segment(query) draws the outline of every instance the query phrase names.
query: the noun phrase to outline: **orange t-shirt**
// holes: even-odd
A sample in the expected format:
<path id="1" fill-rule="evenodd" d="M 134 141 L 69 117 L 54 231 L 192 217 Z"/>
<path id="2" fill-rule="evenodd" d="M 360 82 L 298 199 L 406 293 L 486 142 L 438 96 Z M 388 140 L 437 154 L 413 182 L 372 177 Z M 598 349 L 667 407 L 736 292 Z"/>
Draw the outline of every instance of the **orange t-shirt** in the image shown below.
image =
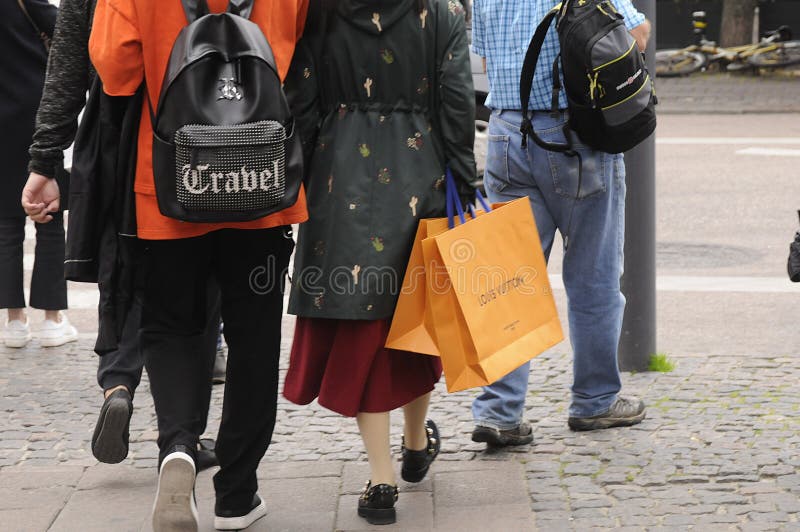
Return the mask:
<path id="1" fill-rule="evenodd" d="M 105 93 L 114 96 L 133 95 L 145 78 L 149 97 L 155 107 L 174 41 L 187 22 L 181 2 L 177 0 L 98 0 L 89 44 L 90 58 L 104 84 Z M 138 236 L 143 239 L 160 240 L 196 237 L 221 228 L 260 229 L 303 222 L 307 219 L 305 196 L 302 188 L 295 206 L 252 222 L 206 224 L 184 222 L 163 216 L 158 209 L 152 167 L 152 129 L 147 102 L 143 106 L 138 141 L 138 151 L 135 184 Z M 309 0 L 255 0 L 250 19 L 262 29 L 273 51 L 281 80 L 286 76 L 296 43 L 302 33 Z M 208 0 L 209 8 L 214 14 L 227 10 L 228 0 Z"/>

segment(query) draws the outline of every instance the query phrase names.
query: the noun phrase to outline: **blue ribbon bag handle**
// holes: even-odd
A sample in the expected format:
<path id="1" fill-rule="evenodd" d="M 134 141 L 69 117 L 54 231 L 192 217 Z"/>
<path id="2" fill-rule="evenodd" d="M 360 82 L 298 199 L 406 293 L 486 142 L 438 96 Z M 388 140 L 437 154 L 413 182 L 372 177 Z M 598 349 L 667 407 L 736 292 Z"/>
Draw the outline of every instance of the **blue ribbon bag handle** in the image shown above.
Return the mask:
<path id="1" fill-rule="evenodd" d="M 455 215 L 457 214 L 462 225 L 466 222 L 465 212 L 460 199 L 455 179 L 449 167 L 446 170 L 446 192 L 447 194 L 446 201 L 448 224 L 449 229 L 455 228 Z M 486 213 L 492 210 L 484 196 L 476 189 L 476 197 Z M 471 203 L 468 207 L 469 214 L 473 219 L 477 217 L 474 207 Z"/>

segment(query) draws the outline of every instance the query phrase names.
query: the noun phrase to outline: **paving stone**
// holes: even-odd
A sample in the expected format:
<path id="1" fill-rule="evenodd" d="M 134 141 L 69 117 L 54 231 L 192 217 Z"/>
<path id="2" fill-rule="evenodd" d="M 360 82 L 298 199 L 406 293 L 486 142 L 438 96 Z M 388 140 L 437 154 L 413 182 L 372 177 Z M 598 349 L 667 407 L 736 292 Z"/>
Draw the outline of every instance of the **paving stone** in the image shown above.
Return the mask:
<path id="1" fill-rule="evenodd" d="M 800 497 L 794 494 L 782 492 L 783 493 L 767 494 L 761 494 L 753 496 L 755 501 L 769 503 L 776 505 L 779 510 L 790 513 L 800 513 Z"/>
<path id="2" fill-rule="evenodd" d="M 669 515 L 664 515 L 662 523 L 666 526 L 675 526 L 692 525 L 696 523 L 696 517 L 691 515 L 680 515 L 673 514 Z"/>
<path id="3" fill-rule="evenodd" d="M 0 510 L 36 510 L 43 508 L 58 510 L 63 506 L 72 493 L 72 489 L 66 486 L 53 488 L 40 488 L 28 489 L 0 487 Z"/>
<path id="4" fill-rule="evenodd" d="M 313 463 L 286 463 L 262 462 L 257 471 L 257 476 L 259 479 L 288 478 L 313 478 L 331 476 L 339 477 L 342 473 L 343 464 L 337 461 L 327 462 L 322 462 L 318 461 Z"/>
<path id="5" fill-rule="evenodd" d="M 62 507 L 47 508 L 49 507 L 44 507 L 34 512 L 29 509 L 19 510 L 0 510 L 0 522 L 5 530 L 20 532 L 39 532 L 47 530 L 50 525 Z"/>
<path id="6" fill-rule="evenodd" d="M 787 513 L 783 512 L 772 512 L 766 513 L 752 512 L 747 514 L 747 516 L 750 520 L 755 522 L 778 523 L 785 523 L 790 521 L 790 517 Z"/>
<path id="7" fill-rule="evenodd" d="M 711 524 L 725 524 L 723 523 L 737 524 L 741 522 L 740 518 L 735 515 L 723 514 L 715 513 L 713 514 L 708 514 L 697 516 L 697 523 L 702 525 Z"/>
<path id="8" fill-rule="evenodd" d="M 53 532 L 95 531 L 122 530 L 138 530 L 145 521 L 149 521 L 155 492 L 155 484 L 148 490 L 112 490 L 100 489 L 76 491 L 71 497 L 49 530 Z M 97 503 L 102 500 L 102 504 Z"/>
<path id="9" fill-rule="evenodd" d="M 501 504 L 485 506 L 463 506 L 459 507 L 451 506 L 440 507 L 437 500 L 435 516 L 435 528 L 442 531 L 465 530 L 498 530 L 531 531 L 535 530 L 534 523 L 534 517 L 527 504 Z"/>
<path id="10" fill-rule="evenodd" d="M 511 475 L 503 471 L 481 471 L 478 476 L 473 472 L 441 472 L 436 474 L 435 481 L 435 498 L 437 509 L 450 506 L 463 506 L 464 500 L 475 506 L 524 504 L 527 509 L 530 502 L 522 472 L 522 468 L 518 467 L 516 473 Z"/>
<path id="11" fill-rule="evenodd" d="M 22 489 L 55 487 L 66 486 L 76 486 L 84 472 L 84 467 L 70 466 L 48 467 L 32 467 L 27 464 L 23 467 L 15 468 L 4 468 L 0 473 L 0 486 L 13 487 Z"/>

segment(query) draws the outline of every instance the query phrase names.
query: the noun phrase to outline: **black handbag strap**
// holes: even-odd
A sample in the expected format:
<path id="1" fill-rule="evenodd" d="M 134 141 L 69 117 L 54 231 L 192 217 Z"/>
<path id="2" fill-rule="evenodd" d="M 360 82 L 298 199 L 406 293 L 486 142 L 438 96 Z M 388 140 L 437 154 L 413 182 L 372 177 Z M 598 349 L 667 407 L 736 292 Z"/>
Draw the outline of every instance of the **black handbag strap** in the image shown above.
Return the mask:
<path id="1" fill-rule="evenodd" d="M 191 23 L 200 18 L 210 13 L 207 0 L 181 0 L 182 5 L 188 22 Z M 249 19 L 253 8 L 253 0 L 229 0 L 227 12 L 244 18 Z"/>
<path id="2" fill-rule="evenodd" d="M 24 0 L 17 0 L 17 2 L 24 15 L 31 25 L 37 34 L 45 48 L 45 50 L 49 53 L 51 45 L 51 37 L 47 35 L 47 33 L 41 30 L 39 26 L 30 14 L 28 10 L 25 5 Z"/>
<path id="3" fill-rule="evenodd" d="M 522 144 L 523 148 L 527 147 L 527 138 L 529 134 L 536 144 L 549 151 L 568 153 L 574 152 L 569 134 L 565 130 L 566 143 L 557 143 L 545 141 L 538 136 L 533 128 L 529 109 L 530 95 L 532 88 L 534 75 L 544 41 L 553 21 L 559 13 L 567 7 L 569 0 L 565 0 L 564 5 L 560 4 L 549 11 L 538 26 L 532 38 L 524 59 L 520 83 L 520 96 L 523 118 L 520 129 L 522 136 Z M 557 96 L 560 91 L 560 80 L 558 74 L 558 64 L 559 58 L 557 57 L 553 69 L 553 85 L 554 99 L 557 103 Z"/>

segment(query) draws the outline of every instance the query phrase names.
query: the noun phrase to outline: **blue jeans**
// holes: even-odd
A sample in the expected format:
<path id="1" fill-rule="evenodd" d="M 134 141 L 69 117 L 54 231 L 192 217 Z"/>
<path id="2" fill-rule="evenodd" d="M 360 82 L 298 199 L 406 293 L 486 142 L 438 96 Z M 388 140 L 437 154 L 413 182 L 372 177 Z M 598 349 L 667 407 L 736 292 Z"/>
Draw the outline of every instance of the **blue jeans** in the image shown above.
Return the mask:
<path id="1" fill-rule="evenodd" d="M 624 236 L 625 173 L 622 155 L 614 155 L 592 150 L 580 144 L 577 137 L 572 137 L 583 161 L 583 173 L 579 200 L 575 201 L 578 185 L 578 158 L 544 150 L 529 139 L 526 150 L 521 147 L 521 113 L 517 111 L 494 111 L 491 116 L 489 126 L 489 142 L 484 183 L 491 202 L 509 201 L 522 197 L 529 197 L 545 255 L 548 259 L 557 228 L 564 235 L 568 230 L 570 212 L 574 206 L 567 247 L 563 260 L 563 279 L 567 294 L 570 337 L 574 353 L 572 397 L 569 413 L 570 417 L 589 417 L 607 412 L 621 387 L 617 356 L 625 300 L 620 290 L 620 278 L 622 274 Z M 483 393 L 473 403 L 473 416 L 476 424 L 504 430 L 517 427 L 522 420 L 530 366 L 526 363 L 494 384 L 483 388 Z M 546 112 L 536 112 L 532 124 L 540 137 L 549 141 L 564 142 L 563 126 L 567 118 L 563 113 L 556 117 Z"/>

